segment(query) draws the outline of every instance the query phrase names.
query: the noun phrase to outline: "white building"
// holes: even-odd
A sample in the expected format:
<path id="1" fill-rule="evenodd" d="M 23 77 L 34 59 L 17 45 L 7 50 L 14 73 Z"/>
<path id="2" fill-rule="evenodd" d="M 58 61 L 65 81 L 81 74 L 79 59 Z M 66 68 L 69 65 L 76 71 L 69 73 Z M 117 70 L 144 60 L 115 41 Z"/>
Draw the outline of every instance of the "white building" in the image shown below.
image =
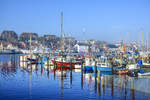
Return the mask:
<path id="1" fill-rule="evenodd" d="M 74 46 L 74 51 L 77 52 L 88 52 L 89 48 L 89 45 L 87 44 L 79 43 Z"/>

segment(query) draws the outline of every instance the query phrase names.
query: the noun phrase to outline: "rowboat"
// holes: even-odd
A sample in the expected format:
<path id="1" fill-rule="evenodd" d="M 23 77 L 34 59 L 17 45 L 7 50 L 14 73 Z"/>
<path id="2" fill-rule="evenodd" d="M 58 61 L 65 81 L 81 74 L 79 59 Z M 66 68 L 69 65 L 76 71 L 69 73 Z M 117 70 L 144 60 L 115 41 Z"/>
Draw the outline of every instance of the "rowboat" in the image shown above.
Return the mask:
<path id="1" fill-rule="evenodd" d="M 150 70 L 140 70 L 138 73 L 139 76 L 145 76 L 150 75 Z"/>
<path id="2" fill-rule="evenodd" d="M 139 76 L 145 76 L 150 75 L 150 72 L 147 72 L 143 73 L 138 73 Z"/>

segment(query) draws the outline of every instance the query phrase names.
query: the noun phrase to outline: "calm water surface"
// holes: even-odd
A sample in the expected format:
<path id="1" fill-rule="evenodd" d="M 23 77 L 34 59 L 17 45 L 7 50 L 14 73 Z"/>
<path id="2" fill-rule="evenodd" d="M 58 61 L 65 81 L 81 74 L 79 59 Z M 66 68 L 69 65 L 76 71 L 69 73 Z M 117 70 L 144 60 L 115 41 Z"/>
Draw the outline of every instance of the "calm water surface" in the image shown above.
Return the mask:
<path id="1" fill-rule="evenodd" d="M 0 55 L 0 100 L 53 100 L 57 100 L 55 99 L 62 100 L 94 100 L 92 99 L 108 100 L 150 100 L 150 76 L 148 77 L 135 77 L 112 75 L 108 75 L 111 73 L 102 73 L 98 74 L 92 73 L 81 73 L 81 70 L 63 71 L 63 72 L 56 70 L 55 72 L 52 67 L 47 68 L 43 66 L 39 65 L 28 65 L 28 66 L 25 64 L 19 63 L 18 55 L 12 55 L 12 60 L 10 59 L 10 55 Z"/>

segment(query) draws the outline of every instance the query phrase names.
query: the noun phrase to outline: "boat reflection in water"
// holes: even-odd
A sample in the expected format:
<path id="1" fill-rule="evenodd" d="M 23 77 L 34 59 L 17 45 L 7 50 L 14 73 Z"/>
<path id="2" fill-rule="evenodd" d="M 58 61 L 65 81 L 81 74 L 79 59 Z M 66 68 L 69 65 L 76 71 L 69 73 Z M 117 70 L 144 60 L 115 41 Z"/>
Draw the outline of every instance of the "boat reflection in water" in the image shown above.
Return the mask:
<path id="1" fill-rule="evenodd" d="M 54 100 L 56 99 L 63 100 L 70 99 L 77 100 L 75 99 L 83 100 L 92 99 L 113 100 L 111 99 L 118 100 L 138 100 L 145 99 L 147 100 L 150 96 L 150 86 L 149 88 L 150 81 L 150 77 L 141 77 L 143 76 L 137 77 L 131 77 L 124 75 L 118 76 L 120 75 L 112 75 L 112 73 L 108 72 L 103 72 L 91 73 L 85 72 L 80 69 L 58 70 L 53 66 L 48 66 L 33 64 L 32 65 L 19 63 L 19 58 L 16 54 L 16 59 L 11 61 L 10 57 L 3 57 L 3 59 L 0 59 L 0 91 L 0 100 L 2 100 L 27 99 L 27 100 L 31 99 L 35 100 L 40 99 L 50 99 Z"/>

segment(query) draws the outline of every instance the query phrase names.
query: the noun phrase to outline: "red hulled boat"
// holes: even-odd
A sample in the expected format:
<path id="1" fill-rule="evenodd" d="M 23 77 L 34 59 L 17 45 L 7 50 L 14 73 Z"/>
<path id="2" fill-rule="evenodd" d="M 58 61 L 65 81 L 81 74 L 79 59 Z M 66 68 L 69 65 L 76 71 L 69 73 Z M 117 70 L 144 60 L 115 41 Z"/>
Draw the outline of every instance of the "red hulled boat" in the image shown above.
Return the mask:
<path id="1" fill-rule="evenodd" d="M 81 65 L 81 62 L 66 62 L 56 61 L 52 60 L 52 62 L 54 65 L 61 66 L 69 66 L 70 68 L 71 64 L 74 68 L 74 65 L 79 64 L 77 65 Z"/>

